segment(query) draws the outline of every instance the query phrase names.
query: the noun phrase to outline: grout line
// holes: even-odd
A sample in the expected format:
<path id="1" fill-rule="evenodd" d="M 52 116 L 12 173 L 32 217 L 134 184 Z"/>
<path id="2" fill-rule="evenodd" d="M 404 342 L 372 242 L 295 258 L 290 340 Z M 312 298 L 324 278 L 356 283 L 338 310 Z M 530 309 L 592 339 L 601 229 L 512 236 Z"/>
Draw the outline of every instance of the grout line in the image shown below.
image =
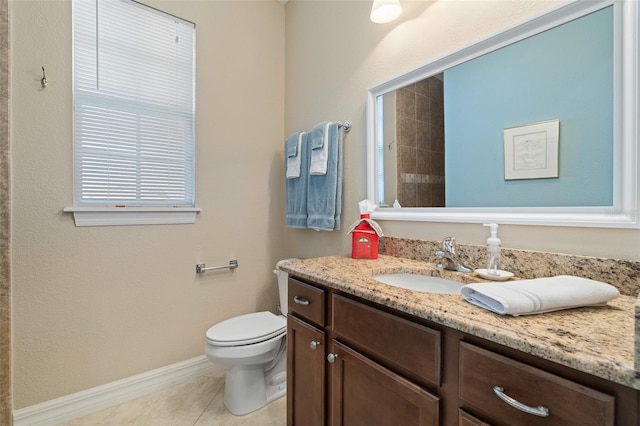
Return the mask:
<path id="1" fill-rule="evenodd" d="M 214 393 L 209 402 L 196 419 L 192 426 L 196 426 L 197 425 L 199 421 L 207 410 L 213 403 L 216 398 L 224 388 L 224 380 L 223 380 L 221 385 L 218 390 Z M 214 378 L 214 376 L 207 376 L 209 377 Z"/>

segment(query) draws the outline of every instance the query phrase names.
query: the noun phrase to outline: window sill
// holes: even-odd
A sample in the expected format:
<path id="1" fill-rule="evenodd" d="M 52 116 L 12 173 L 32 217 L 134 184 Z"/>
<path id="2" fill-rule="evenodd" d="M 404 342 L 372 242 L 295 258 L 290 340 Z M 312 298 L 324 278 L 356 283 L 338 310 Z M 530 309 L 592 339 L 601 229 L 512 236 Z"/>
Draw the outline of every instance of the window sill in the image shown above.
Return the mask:
<path id="1" fill-rule="evenodd" d="M 195 223 L 196 216 L 201 210 L 200 208 L 188 207 L 177 207 L 173 208 L 169 207 L 67 207 L 62 210 L 66 213 L 73 213 L 76 227 L 93 226 L 145 225 L 174 224 L 191 224 Z"/>

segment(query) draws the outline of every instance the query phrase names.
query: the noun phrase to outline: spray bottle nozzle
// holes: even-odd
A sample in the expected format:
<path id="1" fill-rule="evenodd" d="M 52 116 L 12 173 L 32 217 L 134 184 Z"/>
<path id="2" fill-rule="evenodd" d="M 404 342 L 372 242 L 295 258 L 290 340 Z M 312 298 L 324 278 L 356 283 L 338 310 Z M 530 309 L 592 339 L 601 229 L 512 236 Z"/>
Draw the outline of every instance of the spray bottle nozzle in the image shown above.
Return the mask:
<path id="1" fill-rule="evenodd" d="M 496 238 L 499 225 L 496 223 L 491 223 L 487 224 L 483 224 L 483 226 L 491 227 L 490 228 L 491 239 L 492 238 Z"/>

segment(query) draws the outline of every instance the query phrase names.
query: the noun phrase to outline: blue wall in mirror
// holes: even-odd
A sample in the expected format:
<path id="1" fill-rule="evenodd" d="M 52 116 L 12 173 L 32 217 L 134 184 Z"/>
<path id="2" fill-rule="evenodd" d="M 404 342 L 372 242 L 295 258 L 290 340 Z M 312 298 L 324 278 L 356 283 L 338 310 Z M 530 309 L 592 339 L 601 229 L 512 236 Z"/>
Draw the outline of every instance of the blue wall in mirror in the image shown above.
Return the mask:
<path id="1" fill-rule="evenodd" d="M 447 70 L 444 74 L 445 93 L 446 175 L 447 207 L 558 206 L 607 206 L 613 204 L 613 101 L 614 95 L 613 8 L 609 7 Z M 560 120 L 559 153 L 559 178 L 504 180 L 503 129 L 555 119 Z"/>

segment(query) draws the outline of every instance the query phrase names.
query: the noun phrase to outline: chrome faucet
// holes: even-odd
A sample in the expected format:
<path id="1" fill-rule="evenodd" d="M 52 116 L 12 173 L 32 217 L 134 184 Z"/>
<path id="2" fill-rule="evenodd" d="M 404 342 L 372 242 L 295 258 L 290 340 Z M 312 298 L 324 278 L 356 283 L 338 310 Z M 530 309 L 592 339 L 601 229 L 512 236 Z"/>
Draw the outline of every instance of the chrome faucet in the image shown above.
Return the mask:
<path id="1" fill-rule="evenodd" d="M 436 257 L 438 260 L 437 268 L 441 270 L 451 270 L 464 273 L 470 273 L 472 270 L 461 263 L 456 252 L 457 248 L 455 237 L 448 237 L 443 240 L 443 250 L 436 251 Z"/>

